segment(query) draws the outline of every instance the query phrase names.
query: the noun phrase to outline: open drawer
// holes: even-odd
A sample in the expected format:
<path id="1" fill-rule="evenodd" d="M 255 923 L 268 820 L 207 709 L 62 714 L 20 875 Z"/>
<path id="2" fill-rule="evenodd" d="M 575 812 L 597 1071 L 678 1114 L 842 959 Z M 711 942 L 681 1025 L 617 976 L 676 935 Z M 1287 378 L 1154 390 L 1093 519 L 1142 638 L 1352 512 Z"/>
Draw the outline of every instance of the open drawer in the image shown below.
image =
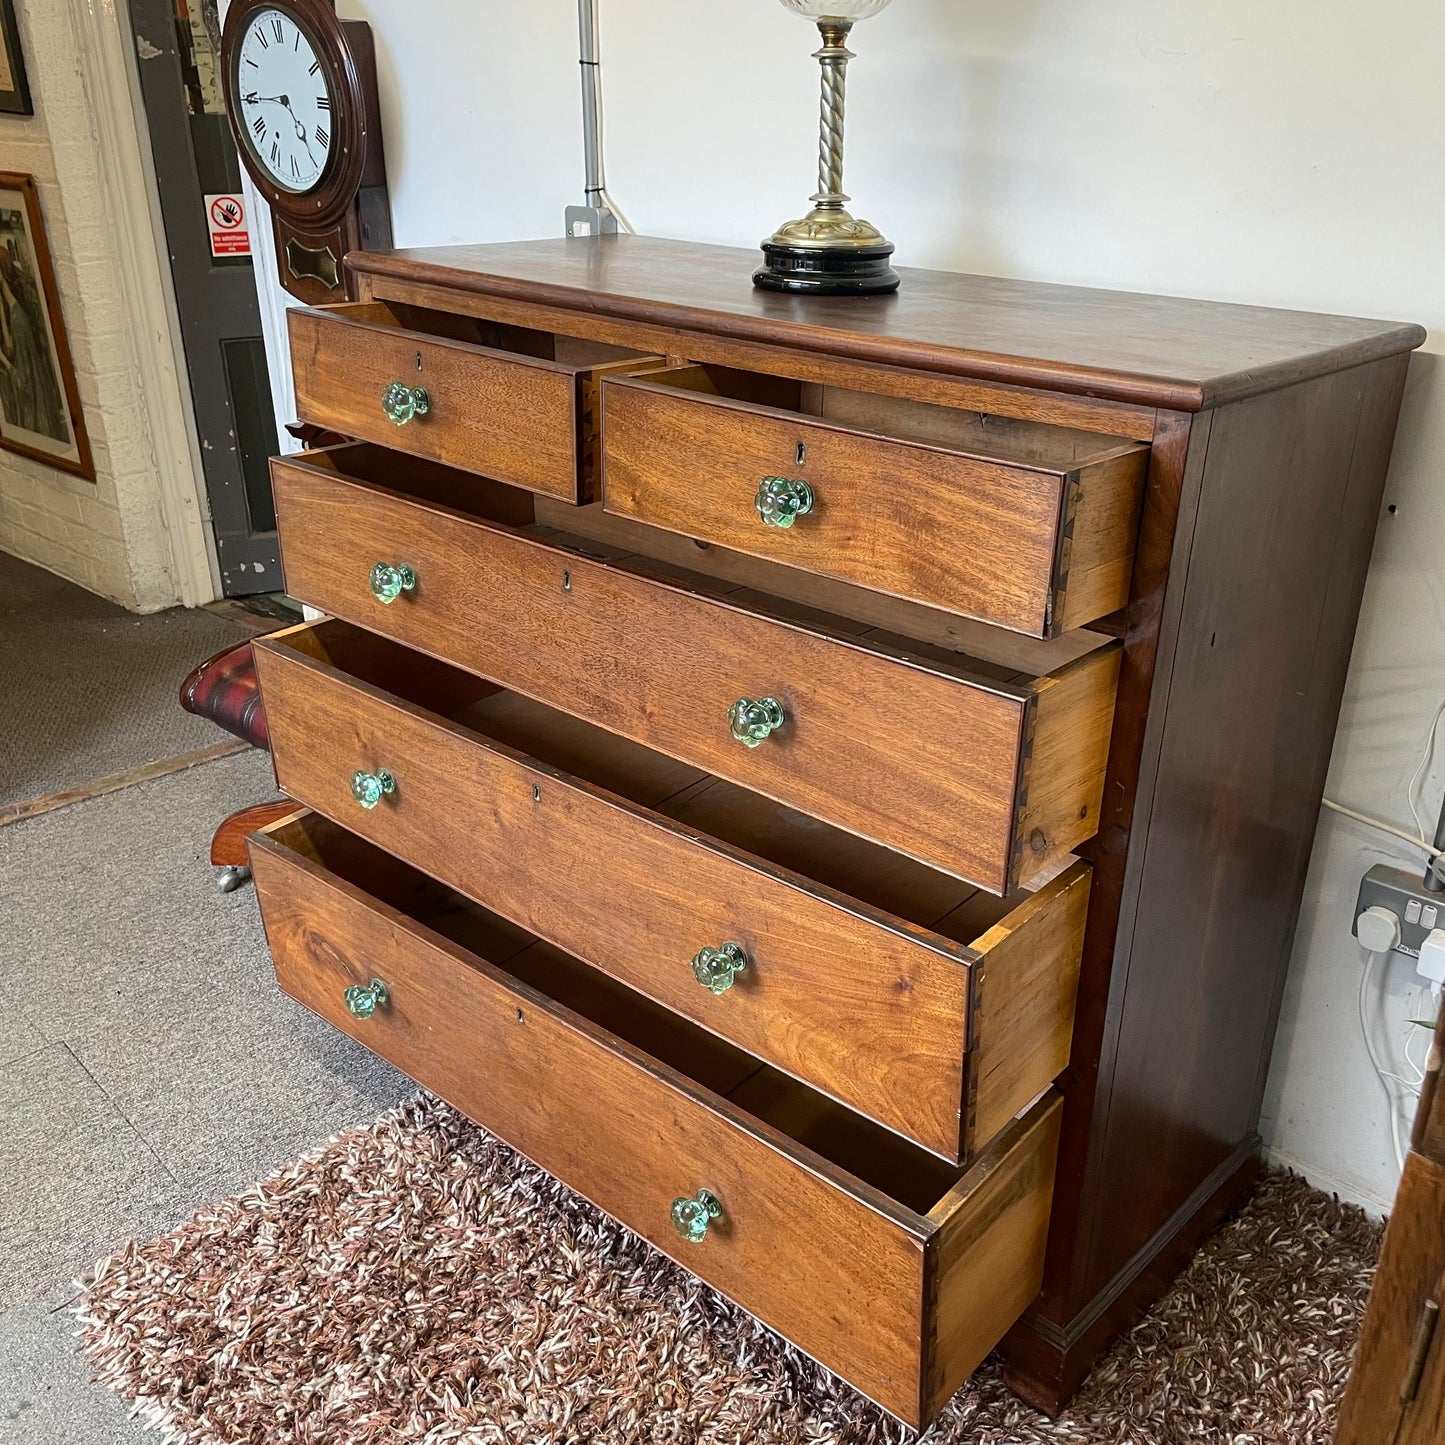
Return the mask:
<path id="1" fill-rule="evenodd" d="M 914 1427 L 925 1425 L 1028 1305 L 1040 1286 L 1058 1140 L 1060 1099 L 1049 1092 L 1013 1124 L 963 1173 L 899 1141 L 450 893 L 316 815 L 300 815 L 252 837 L 251 858 L 267 934 L 282 989 L 463 1111 Z"/>
<path id="2" fill-rule="evenodd" d="M 597 387 L 602 375 L 656 368 L 660 361 L 617 347 L 395 303 L 358 302 L 287 311 L 298 413 L 301 419 L 340 433 L 439 461 L 573 503 L 591 495 L 595 469 Z"/>
<path id="3" fill-rule="evenodd" d="M 563 714 L 334 621 L 292 628 L 255 644 L 279 784 L 285 793 L 696 1023 L 955 1163 L 976 1154 L 1067 1067 L 1090 877 L 1088 864 L 1072 860 L 1037 891 L 1001 899 Z M 356 771 L 391 779 L 390 791 L 360 804 L 352 788 Z"/>
<path id="4" fill-rule="evenodd" d="M 614 376 L 603 382 L 603 506 L 607 512 L 766 559 L 1040 637 L 1052 637 L 1116 611 L 1128 602 L 1137 527 L 1150 449 L 1125 439 L 710 366 L 689 366 L 655 371 L 637 380 Z"/>
<path id="5" fill-rule="evenodd" d="M 1081 629 L 1048 646 L 992 629 L 1017 655 L 997 662 L 949 652 L 571 536 L 526 521 L 532 498 L 478 478 L 362 445 L 273 460 L 272 473 L 287 589 L 293 597 L 340 617 L 1000 894 L 1043 876 L 1096 831 L 1122 650 L 1113 639 Z"/>

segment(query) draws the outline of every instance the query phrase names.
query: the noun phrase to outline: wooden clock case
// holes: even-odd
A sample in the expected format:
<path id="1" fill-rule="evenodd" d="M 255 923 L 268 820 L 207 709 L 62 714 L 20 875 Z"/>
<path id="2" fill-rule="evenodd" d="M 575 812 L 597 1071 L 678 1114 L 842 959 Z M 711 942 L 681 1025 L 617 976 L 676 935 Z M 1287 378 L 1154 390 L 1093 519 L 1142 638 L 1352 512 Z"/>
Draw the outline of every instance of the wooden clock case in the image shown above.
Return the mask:
<path id="1" fill-rule="evenodd" d="M 327 0 L 284 0 L 284 6 L 307 30 L 336 90 L 332 111 L 338 142 L 317 186 L 300 195 L 278 187 L 262 170 L 246 164 L 255 185 L 271 209 L 280 284 L 307 305 L 341 302 L 352 295 L 343 260 L 349 251 L 385 249 L 392 245 L 390 206 L 387 188 L 373 37 L 366 21 L 339 20 Z M 276 7 L 275 0 L 236 0 L 228 12 L 223 32 L 222 61 L 228 96 L 228 119 L 243 162 L 249 162 L 250 152 L 230 98 L 233 51 L 254 11 Z"/>

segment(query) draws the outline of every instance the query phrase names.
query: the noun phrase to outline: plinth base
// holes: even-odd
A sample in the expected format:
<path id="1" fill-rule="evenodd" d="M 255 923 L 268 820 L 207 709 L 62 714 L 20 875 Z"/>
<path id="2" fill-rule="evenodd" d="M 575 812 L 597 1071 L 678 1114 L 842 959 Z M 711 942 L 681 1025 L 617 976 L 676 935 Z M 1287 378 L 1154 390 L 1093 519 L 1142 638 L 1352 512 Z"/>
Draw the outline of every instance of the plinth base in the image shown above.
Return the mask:
<path id="1" fill-rule="evenodd" d="M 783 245 L 771 240 L 763 243 L 764 264 L 754 272 L 753 281 L 760 288 L 777 291 L 826 295 L 863 295 L 892 293 L 900 287 L 901 278 L 888 262 L 896 247 L 885 240 L 876 245 L 827 248 Z"/>

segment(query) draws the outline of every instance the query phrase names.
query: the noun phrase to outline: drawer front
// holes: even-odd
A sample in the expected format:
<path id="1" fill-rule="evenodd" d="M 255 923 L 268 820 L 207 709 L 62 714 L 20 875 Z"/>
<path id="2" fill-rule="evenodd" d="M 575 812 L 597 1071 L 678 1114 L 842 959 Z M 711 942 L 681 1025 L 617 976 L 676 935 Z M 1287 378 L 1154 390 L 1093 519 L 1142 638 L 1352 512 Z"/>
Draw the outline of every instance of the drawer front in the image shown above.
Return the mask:
<path id="1" fill-rule="evenodd" d="M 759 557 L 1043 638 L 1086 623 L 1126 605 L 1147 451 L 1131 446 L 1106 461 L 1073 470 L 1011 464 L 860 431 L 803 416 L 641 380 L 610 379 L 603 383 L 603 510 Z M 799 480 L 807 484 L 806 511 L 787 525 L 765 523 L 757 503 L 764 478 L 782 479 L 795 499 Z"/>
<path id="2" fill-rule="evenodd" d="M 1118 650 L 1090 655 L 1039 690 L 968 682 L 832 636 L 585 558 L 572 552 L 393 494 L 276 463 L 273 474 L 288 592 L 321 610 L 381 633 L 1000 894 L 1026 882 L 1095 832 L 1118 664 Z M 756 748 L 735 741 L 729 720 L 734 703 L 772 699 L 780 704 L 785 723 Z M 367 577 L 376 560 L 406 564 L 418 578 L 415 590 L 386 607 L 371 597 Z M 1048 762 L 1038 787 L 1019 786 L 1026 749 Z"/>
<path id="3" fill-rule="evenodd" d="M 366 305 L 290 311 L 287 315 L 299 418 L 350 436 L 485 475 L 574 503 L 582 493 L 581 413 L 586 369 L 486 348 L 366 321 Z M 382 396 L 393 382 L 426 391 L 427 410 L 400 424 L 388 418 Z"/>
<path id="4" fill-rule="evenodd" d="M 979 954 L 545 766 L 287 648 L 285 636 L 256 648 L 281 790 L 485 906 L 734 1044 L 954 1163 L 970 1156 L 1055 1079 L 1067 1063 L 1090 869 L 1078 862 L 990 931 Z M 695 953 L 737 943 L 747 964 L 726 990 L 715 995 L 692 972 Z M 391 773 L 396 791 L 368 811 L 353 798 L 349 783 L 356 768 Z M 981 989 L 987 1030 L 976 1037 L 970 1021 Z"/>
<path id="5" fill-rule="evenodd" d="M 945 1220 L 913 1212 L 712 1092 L 263 835 L 250 844 L 257 889 L 278 978 L 283 990 L 463 1111 L 905 1420 L 919 1424 L 931 1378 L 931 1340 L 958 1336 L 959 1322 L 927 1316 L 928 1252 L 947 1239 L 937 1299 L 963 1301 L 958 1264 L 1001 1287 L 968 1303 L 968 1330 L 995 1343 L 1038 1287 L 1057 1136 L 1057 1101 L 1038 1107 L 982 1174 L 979 1198 L 951 1199 Z M 673 1203 L 707 1189 L 723 1206 L 699 1243 L 682 1240 L 671 1221 Z M 342 993 L 376 978 L 386 984 L 387 1001 L 363 1022 L 347 1012 Z"/>

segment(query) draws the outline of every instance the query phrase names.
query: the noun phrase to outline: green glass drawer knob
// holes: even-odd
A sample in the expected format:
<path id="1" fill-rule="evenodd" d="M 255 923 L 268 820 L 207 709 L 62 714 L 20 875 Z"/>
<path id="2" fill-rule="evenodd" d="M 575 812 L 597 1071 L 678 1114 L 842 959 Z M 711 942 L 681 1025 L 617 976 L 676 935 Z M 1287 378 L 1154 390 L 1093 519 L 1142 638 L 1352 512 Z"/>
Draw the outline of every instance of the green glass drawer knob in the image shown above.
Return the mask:
<path id="1" fill-rule="evenodd" d="M 358 769 L 353 775 L 351 785 L 352 796 L 364 809 L 371 810 L 379 804 L 383 797 L 396 793 L 396 781 L 388 771 L 383 769 L 373 773 Z"/>
<path id="2" fill-rule="evenodd" d="M 744 971 L 748 965 L 746 954 L 739 944 L 729 941 L 715 949 L 708 947 L 702 949 L 691 959 L 691 966 L 697 981 L 714 994 L 721 995 L 731 988 L 738 973 Z"/>
<path id="3" fill-rule="evenodd" d="M 724 1213 L 720 1201 L 706 1189 L 698 1191 L 694 1197 L 681 1197 L 672 1202 L 671 1217 L 674 1226 L 681 1237 L 691 1243 L 701 1243 L 706 1237 L 710 1224 Z"/>
<path id="4" fill-rule="evenodd" d="M 814 508 L 815 497 L 812 488 L 803 480 L 775 476 L 763 478 L 755 498 L 756 509 L 765 525 L 784 529 L 791 528 L 798 517 L 809 514 Z"/>
<path id="5" fill-rule="evenodd" d="M 370 1019 L 377 1008 L 386 1006 L 389 1002 L 389 993 L 383 982 L 374 978 L 369 985 L 353 985 L 346 988 L 343 997 L 348 1012 L 354 1017 L 361 1020 Z"/>
<path id="6" fill-rule="evenodd" d="M 733 739 L 750 748 L 756 748 L 786 722 L 786 715 L 780 702 L 771 696 L 760 699 L 741 698 L 730 707 L 728 715 Z"/>
<path id="7" fill-rule="evenodd" d="M 387 418 L 399 426 L 409 423 L 416 417 L 427 415 L 430 409 L 429 393 L 422 386 L 410 387 L 400 381 L 392 381 L 382 391 L 382 407 Z"/>
<path id="8" fill-rule="evenodd" d="M 391 604 L 404 592 L 413 592 L 417 585 L 417 578 L 413 568 L 403 564 L 394 565 L 378 561 L 371 570 L 369 579 L 371 592 L 375 599 L 383 604 Z"/>

